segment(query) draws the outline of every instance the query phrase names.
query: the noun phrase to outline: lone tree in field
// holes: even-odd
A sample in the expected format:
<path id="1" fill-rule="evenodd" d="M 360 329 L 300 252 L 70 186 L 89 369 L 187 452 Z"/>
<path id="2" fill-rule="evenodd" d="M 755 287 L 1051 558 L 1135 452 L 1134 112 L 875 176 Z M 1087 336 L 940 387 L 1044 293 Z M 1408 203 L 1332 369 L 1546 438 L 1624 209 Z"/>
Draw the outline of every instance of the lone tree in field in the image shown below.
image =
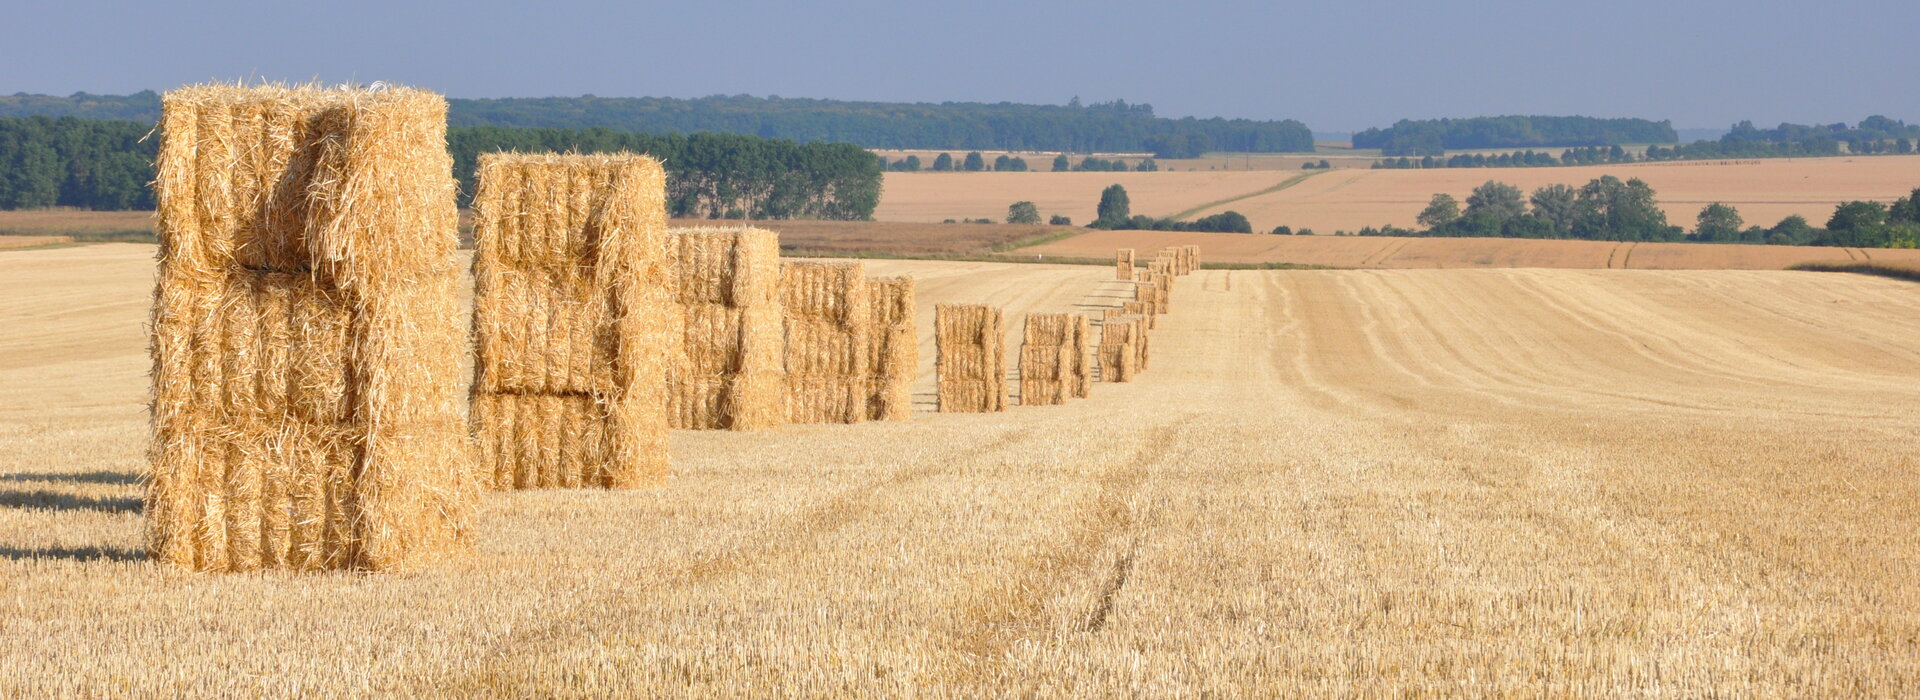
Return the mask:
<path id="1" fill-rule="evenodd" d="M 1735 207 L 1723 203 L 1715 202 L 1704 207 L 1698 215 L 1695 236 L 1696 240 L 1719 242 L 1736 241 L 1740 240 L 1740 228 L 1743 222 Z"/>
<path id="2" fill-rule="evenodd" d="M 947 153 L 941 153 L 935 159 L 933 163 L 932 170 L 941 172 L 945 172 L 954 170 L 954 165 L 952 156 Z"/>
<path id="3" fill-rule="evenodd" d="M 1092 225 L 1097 228 L 1110 228 L 1125 224 L 1131 216 L 1129 197 L 1123 186 L 1119 184 L 1113 184 L 1103 190 L 1097 209 L 1097 219 Z"/>
<path id="4" fill-rule="evenodd" d="M 1071 170 L 1071 164 L 1068 158 L 1065 154 L 1059 154 L 1053 161 L 1051 168 L 1053 172 L 1065 172 Z"/>
<path id="5" fill-rule="evenodd" d="M 1022 201 L 1011 204 L 1006 220 L 1008 224 L 1040 224 L 1040 215 L 1036 205 L 1030 201 Z"/>
<path id="6" fill-rule="evenodd" d="M 986 169 L 985 160 L 979 152 L 969 152 L 965 158 L 963 169 L 970 172 L 978 172 Z"/>
<path id="7" fill-rule="evenodd" d="M 1429 228 L 1438 228 L 1446 225 L 1458 219 L 1462 215 L 1458 201 L 1448 193 L 1438 193 L 1433 196 L 1429 204 L 1417 217 L 1418 223 Z"/>

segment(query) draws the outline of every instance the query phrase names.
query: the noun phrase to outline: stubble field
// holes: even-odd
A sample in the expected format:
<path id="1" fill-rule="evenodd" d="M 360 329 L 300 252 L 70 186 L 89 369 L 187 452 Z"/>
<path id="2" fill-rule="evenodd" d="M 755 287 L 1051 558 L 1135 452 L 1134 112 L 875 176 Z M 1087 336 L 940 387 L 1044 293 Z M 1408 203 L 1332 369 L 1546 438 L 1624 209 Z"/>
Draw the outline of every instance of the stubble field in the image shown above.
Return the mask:
<path id="1" fill-rule="evenodd" d="M 145 441 L 145 317 L 152 247 L 102 245 L 0 253 L 0 499 L 0 696 L 106 693 L 800 695 L 1552 694 L 1702 696 L 1900 696 L 1920 689 L 1920 463 L 1920 291 L 1911 282 L 1834 273 L 1517 270 L 1204 271 L 1181 279 L 1154 341 L 1153 367 L 1136 384 L 1095 386 L 1092 400 L 983 415 L 917 414 L 911 423 L 789 427 L 760 433 L 675 433 L 675 479 L 659 491 L 499 493 L 486 498 L 472 554 L 416 576 L 179 575 L 158 569 L 140 553 L 139 475 Z M 1123 296 L 1107 269 L 876 260 L 871 272 L 921 278 L 922 401 L 931 386 L 927 312 L 935 302 L 987 300 L 1017 312 L 1100 308 Z"/>

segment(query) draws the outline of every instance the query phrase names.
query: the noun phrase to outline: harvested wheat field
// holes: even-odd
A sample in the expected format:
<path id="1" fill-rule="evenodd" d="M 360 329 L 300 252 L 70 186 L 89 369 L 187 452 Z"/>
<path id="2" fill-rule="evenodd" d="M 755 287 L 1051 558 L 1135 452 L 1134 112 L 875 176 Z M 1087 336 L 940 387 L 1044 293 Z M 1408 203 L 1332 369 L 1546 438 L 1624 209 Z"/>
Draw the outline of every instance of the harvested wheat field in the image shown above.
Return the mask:
<path id="1" fill-rule="evenodd" d="M 874 216 L 879 220 L 921 222 L 983 217 L 1001 220 L 1013 201 L 1033 200 L 1044 215 L 1066 214 L 1078 225 L 1092 221 L 1101 189 L 1116 182 L 1127 188 L 1133 214 L 1194 218 L 1233 209 L 1248 217 L 1255 231 L 1267 232 L 1280 224 L 1325 234 L 1391 224 L 1410 228 L 1433 194 L 1447 192 L 1464 202 L 1471 189 L 1489 180 L 1511 183 L 1527 191 L 1556 182 L 1577 187 L 1604 175 L 1645 180 L 1654 190 L 1671 223 L 1691 228 L 1700 209 L 1713 201 L 1735 205 L 1748 225 L 1771 226 L 1789 214 L 1799 214 L 1818 227 L 1828 220 L 1837 204 L 1852 200 L 1893 201 L 1920 186 L 1920 156 L 1849 157 L 1734 161 L 1694 161 L 1570 167 L 1403 170 L 1340 169 L 1321 171 L 1197 171 L 1126 173 L 887 173 L 883 198 Z"/>
<path id="2" fill-rule="evenodd" d="M 1782 270 L 1804 262 L 1861 260 L 1920 262 L 1920 250 L 1799 246 L 1483 238 L 1368 237 L 1315 235 L 1291 236 L 1141 231 L 1097 231 L 1025 248 L 1009 255 L 1024 257 L 1096 258 L 1116 248 L 1156 249 L 1174 245 L 1199 245 L 1206 263 L 1277 264 L 1347 268 L 1523 268 L 1695 270 Z"/>
<path id="3" fill-rule="evenodd" d="M 178 574 L 141 552 L 147 356 L 142 326 L 153 273 L 152 247 L 116 244 L 0 252 L 0 541 L 0 695 L 352 694 L 968 696 L 1422 695 L 1901 696 L 1920 690 L 1920 421 L 1920 286 L 1875 276 L 1811 272 L 1494 270 L 1202 271 L 1182 280 L 1154 336 L 1154 370 L 1065 406 L 1020 406 L 988 415 L 917 412 L 909 422 L 784 426 L 756 432 L 674 431 L 668 485 L 645 491 L 556 490 L 488 494 L 476 518 L 472 553 L 410 575 Z M 1008 312 L 1101 310 L 1122 301 L 1111 268 L 879 261 L 867 274 L 916 276 L 922 395 L 931 391 L 933 304 L 988 303 Z"/>

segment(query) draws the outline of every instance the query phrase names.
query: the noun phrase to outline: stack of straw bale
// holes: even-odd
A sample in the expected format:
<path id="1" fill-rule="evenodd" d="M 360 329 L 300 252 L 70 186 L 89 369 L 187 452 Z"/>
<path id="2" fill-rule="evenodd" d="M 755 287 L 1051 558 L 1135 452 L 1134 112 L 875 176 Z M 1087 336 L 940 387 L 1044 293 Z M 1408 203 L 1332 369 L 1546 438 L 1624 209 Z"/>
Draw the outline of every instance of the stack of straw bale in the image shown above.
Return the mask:
<path id="1" fill-rule="evenodd" d="M 1092 369 L 1094 361 L 1088 354 L 1092 343 L 1091 324 L 1086 316 L 1077 314 L 1073 316 L 1074 322 L 1070 351 L 1073 355 L 1075 366 L 1072 394 L 1076 398 L 1086 398 L 1090 396 L 1094 373 Z"/>
<path id="2" fill-rule="evenodd" d="M 670 407 L 673 428 L 704 430 L 754 430 L 787 422 L 784 356 L 784 317 L 781 304 L 778 235 L 772 231 L 750 228 L 669 228 L 669 249 L 674 256 L 681 343 L 673 371 Z"/>
<path id="3" fill-rule="evenodd" d="M 1083 315 L 1063 314 L 1030 314 L 1026 317 L 1020 361 L 1021 401 L 1023 405 L 1063 405 L 1067 399 L 1082 396 L 1083 377 L 1088 375 L 1084 336 L 1081 331 L 1085 321 Z"/>
<path id="4" fill-rule="evenodd" d="M 1132 301 L 1125 301 L 1122 308 L 1126 314 L 1141 316 L 1145 321 L 1148 329 L 1154 328 L 1157 324 L 1156 306 L 1152 300 L 1145 301 L 1136 300 Z M 1145 285 L 1138 285 L 1135 290 L 1153 289 Z"/>
<path id="5" fill-rule="evenodd" d="M 867 418 L 871 420 L 904 421 L 911 417 L 911 384 L 917 374 L 918 356 L 917 334 L 914 321 L 915 308 L 914 285 L 912 277 L 873 277 L 867 280 L 871 310 L 872 341 L 869 345 L 868 368 Z"/>
<path id="6" fill-rule="evenodd" d="M 1153 288 L 1153 301 L 1156 314 L 1165 314 L 1170 312 L 1170 296 L 1173 285 L 1174 274 L 1168 272 L 1150 272 L 1148 279 Z"/>
<path id="7" fill-rule="evenodd" d="M 459 387 L 461 354 L 469 339 L 459 310 L 461 276 L 451 162 L 445 147 L 446 104 L 442 96 L 414 89 L 363 90 L 215 85 L 183 88 L 164 96 L 156 171 L 158 268 L 150 328 L 153 365 L 151 477 L 145 503 L 151 556 L 179 568 L 208 571 L 413 568 L 461 544 L 477 494 Z"/>
<path id="8" fill-rule="evenodd" d="M 669 378 L 679 347 L 680 310 L 674 299 L 675 276 L 666 231 L 663 169 L 652 157 L 632 155 L 532 155 L 499 153 L 480 157 L 475 205 L 475 379 L 472 389 L 473 422 L 484 481 L 499 489 L 598 487 L 629 488 L 662 484 L 668 473 Z"/>
<path id="9" fill-rule="evenodd" d="M 1200 270 L 1201 266 L 1200 251 L 1199 246 L 1195 245 L 1188 245 L 1184 247 L 1187 257 L 1187 268 L 1189 273 Z"/>
<path id="10" fill-rule="evenodd" d="M 1116 255 L 1116 279 L 1124 281 L 1132 280 L 1134 276 L 1134 249 L 1118 249 Z"/>
<path id="11" fill-rule="evenodd" d="M 943 304 L 936 307 L 936 330 L 938 403 L 940 412 L 991 412 L 1004 410 L 1007 402 L 1004 360 L 1005 331 L 1002 310 L 980 305 L 955 305 Z"/>
<path id="12" fill-rule="evenodd" d="M 1102 338 L 1097 353 L 1101 368 L 1101 380 L 1108 382 L 1130 382 L 1140 370 L 1145 334 L 1144 320 L 1140 317 L 1116 313 L 1117 310 L 1110 310 L 1102 323 Z"/>
<path id="13" fill-rule="evenodd" d="M 857 423 L 868 417 L 869 371 L 873 313 L 863 266 L 857 263 L 789 262 L 782 266 L 781 290 L 785 316 L 785 359 L 788 419 L 795 423 Z"/>

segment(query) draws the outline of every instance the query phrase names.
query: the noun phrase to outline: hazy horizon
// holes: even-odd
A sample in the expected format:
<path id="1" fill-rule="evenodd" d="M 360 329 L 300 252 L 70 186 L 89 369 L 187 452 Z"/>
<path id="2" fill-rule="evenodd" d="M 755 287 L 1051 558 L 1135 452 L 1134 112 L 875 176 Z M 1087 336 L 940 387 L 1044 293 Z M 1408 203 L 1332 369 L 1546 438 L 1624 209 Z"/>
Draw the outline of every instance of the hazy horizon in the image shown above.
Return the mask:
<path id="1" fill-rule="evenodd" d="M 1920 19 L 1920 7 L 1843 2 L 1820 5 L 1821 15 L 1848 21 L 1811 22 L 1803 9 L 1784 3 L 1686 5 L 1632 1 L 1588 9 L 1502 2 L 1472 10 L 1365 3 L 1290 8 L 1145 4 L 1083 8 L 1057 3 L 990 2 L 932 8 L 856 2 L 834 10 L 763 2 L 647 8 L 600 2 L 538 7 L 488 1 L 465 6 L 457 13 L 356 0 L 324 7 L 202 2 L 194 13 L 146 5 L 107 12 L 53 5 L 18 6 L 12 30 L 0 35 L 0 62 L 17 68 L 0 77 L 0 94 L 123 94 L 210 80 L 385 80 L 430 88 L 455 97 L 694 97 L 735 94 L 894 102 L 1105 102 L 1149 103 L 1160 116 L 1298 119 L 1317 132 L 1351 132 L 1407 119 L 1525 114 L 1665 119 L 1681 130 L 1723 129 L 1734 122 L 1854 123 L 1874 113 L 1911 121 L 1920 116 L 1920 96 L 1900 88 L 1898 68 L 1920 64 L 1920 47 L 1903 34 Z"/>

